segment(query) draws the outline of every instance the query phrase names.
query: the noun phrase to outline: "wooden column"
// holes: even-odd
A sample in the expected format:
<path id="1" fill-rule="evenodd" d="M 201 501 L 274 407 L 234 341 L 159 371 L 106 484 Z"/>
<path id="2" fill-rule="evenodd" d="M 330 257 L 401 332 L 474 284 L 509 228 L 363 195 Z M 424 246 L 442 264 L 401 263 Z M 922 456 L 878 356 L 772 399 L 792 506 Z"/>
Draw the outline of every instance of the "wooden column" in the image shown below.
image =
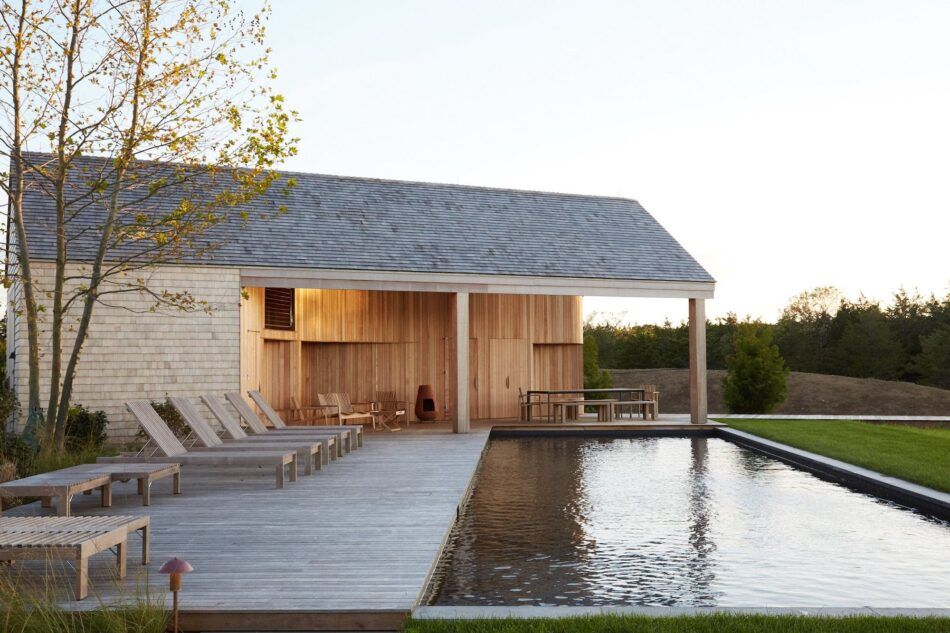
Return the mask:
<path id="1" fill-rule="evenodd" d="M 695 424 L 703 424 L 707 422 L 708 409 L 707 400 L 706 334 L 705 299 L 689 299 L 689 371 L 690 393 L 690 410 L 691 422 Z"/>
<path id="2" fill-rule="evenodd" d="M 453 429 L 454 433 L 468 433 L 470 428 L 469 391 L 469 293 L 465 292 L 455 293 L 454 315 L 455 319 L 455 337 L 456 413 Z"/>

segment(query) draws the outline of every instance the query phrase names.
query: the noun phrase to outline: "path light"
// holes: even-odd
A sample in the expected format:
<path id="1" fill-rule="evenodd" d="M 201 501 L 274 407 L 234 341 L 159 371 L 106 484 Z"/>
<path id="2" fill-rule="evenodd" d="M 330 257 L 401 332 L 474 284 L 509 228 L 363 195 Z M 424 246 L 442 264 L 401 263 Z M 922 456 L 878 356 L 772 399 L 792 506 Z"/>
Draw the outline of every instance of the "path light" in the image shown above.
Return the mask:
<path id="1" fill-rule="evenodd" d="M 169 589 L 173 594 L 173 629 L 174 633 L 178 633 L 178 593 L 182 585 L 182 575 L 193 571 L 193 567 L 185 560 L 176 557 L 169 560 L 160 568 L 159 573 L 170 575 Z"/>

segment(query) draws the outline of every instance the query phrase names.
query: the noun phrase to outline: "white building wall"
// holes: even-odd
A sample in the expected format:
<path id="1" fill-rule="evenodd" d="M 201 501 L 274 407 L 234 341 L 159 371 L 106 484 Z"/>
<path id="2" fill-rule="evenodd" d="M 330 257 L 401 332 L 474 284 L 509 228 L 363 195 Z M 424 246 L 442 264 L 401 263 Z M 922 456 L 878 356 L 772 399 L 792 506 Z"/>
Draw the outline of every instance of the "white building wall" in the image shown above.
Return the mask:
<path id="1" fill-rule="evenodd" d="M 208 302 L 211 311 L 184 312 L 166 308 L 155 309 L 155 299 L 143 293 L 124 293 L 109 295 L 106 299 L 109 305 L 96 305 L 75 380 L 72 401 L 93 410 L 104 410 L 108 416 L 110 440 L 121 442 L 132 439 L 138 428 L 123 404 L 132 399 L 162 400 L 168 396 L 196 397 L 205 393 L 218 393 L 240 389 L 240 274 L 238 268 L 204 266 L 165 266 L 137 275 L 149 277 L 149 288 L 174 292 L 189 291 L 196 299 Z M 33 273 L 39 287 L 38 300 L 48 308 L 41 316 L 43 323 L 40 376 L 43 407 L 47 405 L 50 362 L 48 352 L 51 297 L 47 295 L 54 277 L 53 264 L 46 262 L 34 262 Z M 9 337 L 16 355 L 9 373 L 21 405 L 25 407 L 28 399 L 27 366 L 28 359 L 26 319 L 14 317 Z M 63 357 L 64 369 L 73 343 L 73 332 L 66 330 Z M 71 311 L 67 330 L 78 323 L 82 305 L 76 304 Z M 9 315 L 17 311 L 15 289 L 10 295 Z M 75 274 L 79 270 L 73 269 L 66 274 Z"/>

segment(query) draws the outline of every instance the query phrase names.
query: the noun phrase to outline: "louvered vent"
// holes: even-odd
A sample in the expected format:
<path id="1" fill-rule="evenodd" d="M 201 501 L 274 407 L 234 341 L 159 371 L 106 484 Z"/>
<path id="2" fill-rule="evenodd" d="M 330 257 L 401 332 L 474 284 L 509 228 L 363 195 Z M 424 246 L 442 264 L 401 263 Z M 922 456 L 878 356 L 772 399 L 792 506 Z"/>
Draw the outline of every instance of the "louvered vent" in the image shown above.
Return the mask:
<path id="1" fill-rule="evenodd" d="M 265 288 L 264 314 L 265 328 L 281 330 L 293 330 L 295 318 L 295 288 Z"/>

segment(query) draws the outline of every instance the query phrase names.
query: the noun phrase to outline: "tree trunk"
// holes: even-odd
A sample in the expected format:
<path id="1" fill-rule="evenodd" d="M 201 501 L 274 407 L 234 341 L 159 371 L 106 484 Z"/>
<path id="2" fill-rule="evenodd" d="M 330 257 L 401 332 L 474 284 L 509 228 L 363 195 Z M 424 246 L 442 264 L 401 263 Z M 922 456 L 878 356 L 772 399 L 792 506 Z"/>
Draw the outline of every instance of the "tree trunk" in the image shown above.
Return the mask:
<path id="1" fill-rule="evenodd" d="M 53 311 L 51 341 L 50 397 L 47 412 L 47 431 L 53 438 L 53 450 L 63 452 L 65 441 L 65 415 L 62 424 L 58 423 L 57 411 L 63 408 L 60 384 L 62 373 L 62 359 L 63 295 L 65 280 L 66 256 L 66 209 L 65 190 L 70 160 L 66 159 L 67 127 L 70 119 L 71 101 L 75 79 L 74 70 L 78 47 L 78 37 L 81 29 L 82 11 L 81 0 L 73 0 L 71 17 L 72 23 L 70 39 L 66 54 L 66 76 L 59 127 L 57 134 L 57 170 L 55 186 L 56 204 L 56 263 L 53 296 Z"/>

